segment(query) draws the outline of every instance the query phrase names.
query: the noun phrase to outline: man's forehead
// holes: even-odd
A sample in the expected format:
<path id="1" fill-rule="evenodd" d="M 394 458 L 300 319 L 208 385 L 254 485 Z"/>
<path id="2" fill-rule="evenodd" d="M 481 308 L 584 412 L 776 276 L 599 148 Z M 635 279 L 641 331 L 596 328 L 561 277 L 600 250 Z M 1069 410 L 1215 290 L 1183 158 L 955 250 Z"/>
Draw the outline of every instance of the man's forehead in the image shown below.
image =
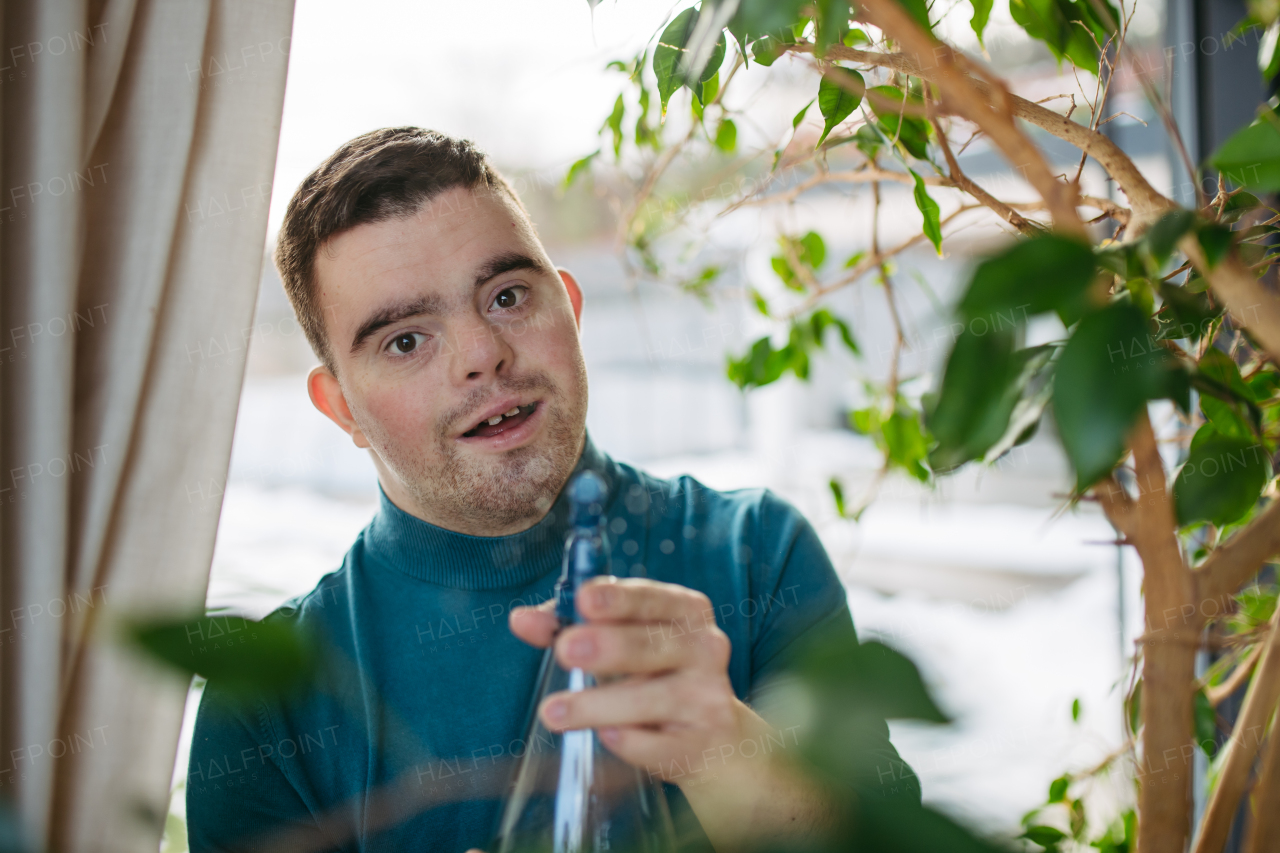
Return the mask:
<path id="1" fill-rule="evenodd" d="M 316 273 L 319 296 L 329 301 L 375 295 L 376 290 L 407 288 L 436 291 L 445 296 L 469 284 L 477 268 L 497 253 L 521 252 L 542 261 L 546 253 L 519 211 L 500 193 L 454 188 L 437 195 L 411 215 L 363 224 L 334 236 L 322 246 L 317 256 Z"/>

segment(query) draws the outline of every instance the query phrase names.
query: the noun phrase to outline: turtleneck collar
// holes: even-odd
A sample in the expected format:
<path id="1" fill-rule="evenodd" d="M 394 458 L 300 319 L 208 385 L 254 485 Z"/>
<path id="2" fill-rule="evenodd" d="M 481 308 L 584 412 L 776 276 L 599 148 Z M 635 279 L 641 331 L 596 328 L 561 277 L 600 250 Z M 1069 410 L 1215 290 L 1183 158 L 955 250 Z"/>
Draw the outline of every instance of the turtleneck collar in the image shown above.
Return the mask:
<path id="1" fill-rule="evenodd" d="M 568 524 L 568 500 L 563 488 L 546 515 L 532 527 L 511 535 L 491 537 L 476 536 L 455 532 L 419 519 L 396 506 L 379 487 L 380 508 L 363 536 L 365 555 L 381 564 L 427 582 L 448 587 L 476 590 L 523 586 L 560 568 Z M 606 515 L 616 501 L 620 474 L 617 464 L 595 446 L 587 433 L 582 452 L 573 473 L 589 469 L 602 476 L 610 489 L 605 508 Z"/>

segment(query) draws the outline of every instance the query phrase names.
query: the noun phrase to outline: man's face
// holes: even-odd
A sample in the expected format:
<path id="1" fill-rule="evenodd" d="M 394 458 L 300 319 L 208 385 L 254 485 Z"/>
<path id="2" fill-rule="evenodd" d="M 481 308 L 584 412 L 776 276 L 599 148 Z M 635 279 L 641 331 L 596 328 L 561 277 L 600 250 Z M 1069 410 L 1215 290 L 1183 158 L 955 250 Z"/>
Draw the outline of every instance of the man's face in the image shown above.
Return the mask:
<path id="1" fill-rule="evenodd" d="M 499 535 L 525 529 L 544 515 L 575 465 L 584 441 L 587 383 L 573 304 L 563 282 L 524 217 L 504 193 L 454 187 L 430 200 L 413 216 L 358 226 L 329 240 L 316 256 L 317 294 L 337 371 L 337 381 L 323 367 L 314 371 L 308 384 L 315 404 L 351 433 L 358 445 L 372 448 L 384 490 L 402 508 L 443 527 L 477 535 Z"/>

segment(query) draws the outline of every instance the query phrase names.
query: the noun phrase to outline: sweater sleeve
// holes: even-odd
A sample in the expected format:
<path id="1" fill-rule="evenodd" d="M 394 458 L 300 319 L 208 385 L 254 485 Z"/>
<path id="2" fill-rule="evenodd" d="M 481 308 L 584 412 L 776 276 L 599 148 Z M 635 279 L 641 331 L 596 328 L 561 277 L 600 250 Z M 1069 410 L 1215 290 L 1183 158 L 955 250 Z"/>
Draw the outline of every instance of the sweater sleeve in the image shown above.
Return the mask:
<path id="1" fill-rule="evenodd" d="M 765 557 L 758 580 L 773 605 L 764 614 L 753 642 L 751 686 L 748 701 L 763 718 L 785 730 L 794 723 L 794 709 L 788 707 L 786 686 L 789 668 L 798 652 L 806 643 L 828 637 L 835 641 L 856 641 L 856 632 L 845 591 L 815 530 L 797 509 L 768 492 L 762 505 L 760 546 Z M 917 777 L 891 744 L 887 722 L 879 718 L 866 745 L 880 781 L 875 793 L 894 800 L 900 797 L 919 803 L 922 795 Z"/>
<path id="2" fill-rule="evenodd" d="M 209 684 L 202 697 L 195 726 L 188 769 L 186 792 L 188 842 L 191 853 L 229 853 L 267 848 L 278 842 L 279 834 L 294 833 L 314 839 L 319 829 L 305 802 L 273 758 L 273 739 L 266 735 L 245 707 Z"/>

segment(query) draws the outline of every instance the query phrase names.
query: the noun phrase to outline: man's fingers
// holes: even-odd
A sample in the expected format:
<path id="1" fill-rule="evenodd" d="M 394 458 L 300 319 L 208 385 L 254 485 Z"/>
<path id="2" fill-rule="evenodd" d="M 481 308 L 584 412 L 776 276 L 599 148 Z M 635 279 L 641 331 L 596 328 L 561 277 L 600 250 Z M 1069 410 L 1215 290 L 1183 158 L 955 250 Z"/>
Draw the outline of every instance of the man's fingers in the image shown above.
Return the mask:
<path id="1" fill-rule="evenodd" d="M 685 631 L 714 623 L 714 610 L 708 597 L 703 593 L 679 585 L 638 578 L 620 578 L 607 576 L 593 579 L 581 587 L 576 593 L 575 602 L 580 613 L 593 621 L 674 623 L 679 623 Z"/>
<path id="2" fill-rule="evenodd" d="M 643 625 L 625 624 L 587 624 L 568 627 L 555 639 L 556 658 L 564 668 L 579 667 L 599 676 L 640 673 L 654 674 L 681 668 L 696 668 L 723 673 L 728 664 L 731 648 L 727 636 L 713 624 L 674 632 L 664 623 L 656 622 Z"/>
<path id="3" fill-rule="evenodd" d="M 555 603 L 553 599 L 535 607 L 517 607 L 512 609 L 509 615 L 509 625 L 512 632 L 516 637 L 535 647 L 544 648 L 550 645 L 559 626 L 554 610 Z"/>
<path id="4" fill-rule="evenodd" d="M 546 698 L 540 706 L 539 714 L 545 726 L 554 731 L 573 729 L 662 724 L 680 722 L 691 710 L 691 702 L 682 701 L 686 691 L 674 676 L 663 676 L 655 678 L 639 677 L 578 692 L 558 692 Z"/>

